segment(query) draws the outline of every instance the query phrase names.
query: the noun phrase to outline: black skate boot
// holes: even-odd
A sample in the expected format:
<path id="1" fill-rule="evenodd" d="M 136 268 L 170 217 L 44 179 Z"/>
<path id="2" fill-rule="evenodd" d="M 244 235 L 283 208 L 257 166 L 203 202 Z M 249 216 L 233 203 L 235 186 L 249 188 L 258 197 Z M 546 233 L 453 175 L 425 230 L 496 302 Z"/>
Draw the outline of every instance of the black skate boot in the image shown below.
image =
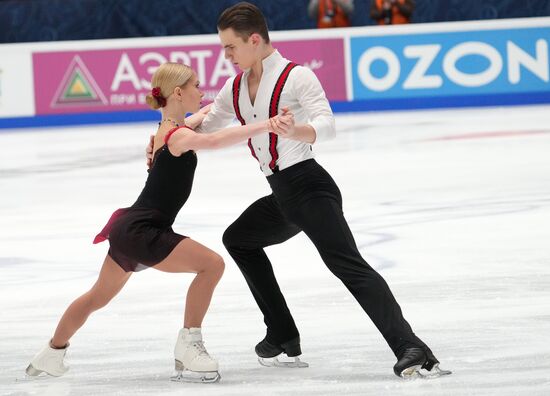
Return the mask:
<path id="1" fill-rule="evenodd" d="M 429 348 L 410 347 L 406 349 L 398 359 L 397 363 L 394 366 L 394 372 L 396 375 L 405 379 L 422 378 L 435 378 L 443 375 L 447 375 L 451 374 L 451 371 L 443 370 L 439 368 L 439 362 L 435 357 Z"/>
<path id="2" fill-rule="evenodd" d="M 282 344 L 278 344 L 272 341 L 268 340 L 267 336 L 255 346 L 255 350 L 258 356 L 264 358 L 271 358 L 279 355 L 284 352 L 287 356 L 292 357 L 296 356 L 301 355 L 300 338 L 298 337 L 295 338 Z"/>
<path id="3" fill-rule="evenodd" d="M 301 355 L 300 338 L 298 337 L 283 343 L 279 344 L 271 340 L 270 341 L 267 336 L 256 345 L 255 349 L 260 364 L 269 367 L 295 367 L 299 368 L 308 367 L 307 363 L 301 361 L 298 356 Z M 285 361 L 283 356 L 280 356 L 284 353 L 290 360 Z"/>

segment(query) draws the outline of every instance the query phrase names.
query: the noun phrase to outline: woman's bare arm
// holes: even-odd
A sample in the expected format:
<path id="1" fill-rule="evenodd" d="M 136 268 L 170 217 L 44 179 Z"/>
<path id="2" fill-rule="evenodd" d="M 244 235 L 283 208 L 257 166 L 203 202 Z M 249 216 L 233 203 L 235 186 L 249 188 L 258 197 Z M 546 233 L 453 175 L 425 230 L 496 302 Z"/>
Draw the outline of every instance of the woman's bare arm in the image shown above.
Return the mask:
<path id="1" fill-rule="evenodd" d="M 270 120 L 263 121 L 247 125 L 231 127 L 213 133 L 207 134 L 197 133 L 188 129 L 182 129 L 180 133 L 174 134 L 169 140 L 168 145 L 171 151 L 176 155 L 178 155 L 189 150 L 217 149 L 233 145 L 244 141 L 259 134 L 268 132 L 270 128 Z M 279 116 L 287 122 L 286 118 L 292 117 L 292 115 Z"/>

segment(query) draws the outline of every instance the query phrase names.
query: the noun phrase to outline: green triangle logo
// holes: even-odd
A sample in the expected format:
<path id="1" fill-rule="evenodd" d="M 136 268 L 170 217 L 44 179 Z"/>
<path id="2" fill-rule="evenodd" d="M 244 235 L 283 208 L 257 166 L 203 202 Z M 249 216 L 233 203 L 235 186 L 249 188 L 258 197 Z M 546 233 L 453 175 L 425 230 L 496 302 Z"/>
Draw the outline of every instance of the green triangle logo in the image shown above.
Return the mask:
<path id="1" fill-rule="evenodd" d="M 78 55 L 73 58 L 64 76 L 51 103 L 51 107 L 81 106 L 94 105 L 107 105 L 107 101 L 93 77 Z"/>
<path id="2" fill-rule="evenodd" d="M 68 81 L 70 81 L 61 97 L 62 100 L 79 100 L 96 99 L 97 96 L 86 80 L 82 75 L 81 71 L 76 67 L 73 72 L 73 77 Z"/>

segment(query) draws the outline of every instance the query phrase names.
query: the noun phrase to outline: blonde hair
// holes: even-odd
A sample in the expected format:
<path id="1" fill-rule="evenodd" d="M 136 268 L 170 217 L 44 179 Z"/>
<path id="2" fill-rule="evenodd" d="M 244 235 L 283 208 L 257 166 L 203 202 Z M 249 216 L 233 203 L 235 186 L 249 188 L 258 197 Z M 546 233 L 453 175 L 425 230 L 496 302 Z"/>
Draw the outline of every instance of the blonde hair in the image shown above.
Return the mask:
<path id="1" fill-rule="evenodd" d="M 193 75 L 193 70 L 188 66 L 178 63 L 168 62 L 161 65 L 153 74 L 151 82 L 152 92 L 146 95 L 146 103 L 153 109 L 158 109 L 166 105 L 166 100 L 172 93 L 176 87 L 182 87 L 190 80 Z M 153 91 L 156 87 L 160 91 L 158 95 L 153 96 Z"/>

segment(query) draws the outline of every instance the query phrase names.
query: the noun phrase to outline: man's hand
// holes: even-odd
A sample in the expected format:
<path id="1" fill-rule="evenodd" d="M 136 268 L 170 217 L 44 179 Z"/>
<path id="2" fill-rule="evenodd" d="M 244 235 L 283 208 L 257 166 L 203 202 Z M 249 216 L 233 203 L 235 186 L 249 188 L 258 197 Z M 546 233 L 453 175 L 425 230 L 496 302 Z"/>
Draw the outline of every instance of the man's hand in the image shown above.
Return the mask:
<path id="1" fill-rule="evenodd" d="M 150 168 L 152 164 L 153 156 L 154 136 L 155 135 L 151 135 L 150 138 L 150 140 L 148 145 L 146 148 L 146 158 L 147 168 Z"/>
<path id="2" fill-rule="evenodd" d="M 295 126 L 295 122 L 293 114 L 290 111 L 288 107 L 284 107 L 281 114 L 274 117 L 270 119 L 270 129 L 275 133 L 280 136 L 287 138 L 291 138 L 296 133 Z"/>

